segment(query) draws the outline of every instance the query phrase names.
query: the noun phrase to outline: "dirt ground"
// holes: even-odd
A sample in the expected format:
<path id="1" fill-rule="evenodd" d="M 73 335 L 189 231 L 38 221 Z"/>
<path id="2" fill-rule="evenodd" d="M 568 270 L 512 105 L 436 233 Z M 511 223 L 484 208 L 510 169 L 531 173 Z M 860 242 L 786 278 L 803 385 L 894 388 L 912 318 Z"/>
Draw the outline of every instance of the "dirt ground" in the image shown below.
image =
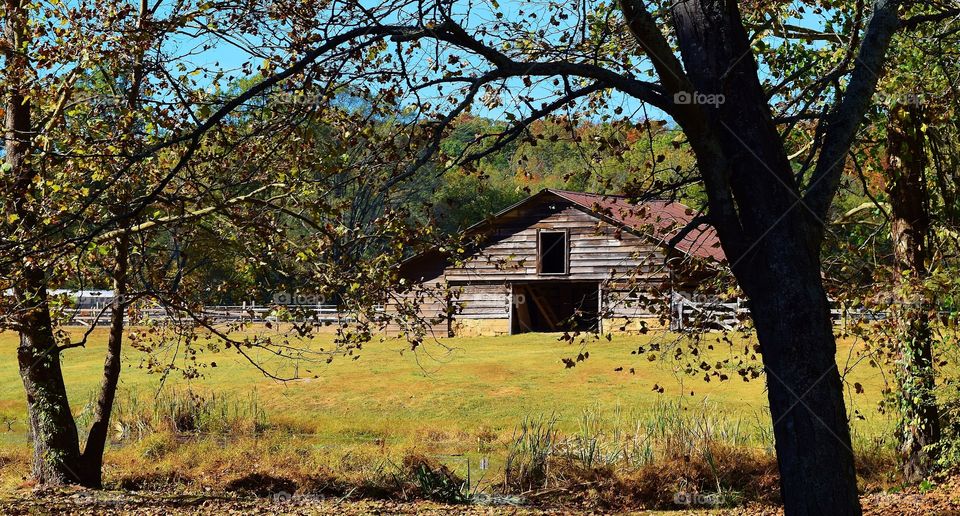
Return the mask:
<path id="1" fill-rule="evenodd" d="M 113 514 L 229 514 L 296 515 L 331 514 L 344 515 L 393 514 L 449 515 L 454 514 L 477 515 L 538 515 L 597 514 L 593 512 L 574 511 L 569 508 L 538 508 L 508 505 L 446 505 L 430 502 L 403 502 L 372 500 L 348 500 L 302 496 L 271 498 L 236 498 L 196 495 L 167 496 L 159 493 L 100 491 L 68 489 L 47 492 L 27 491 L 9 493 L 0 500 L 0 514 L 21 515 L 63 514 L 88 515 Z M 862 497 L 864 514 L 889 516 L 898 515 L 960 515 L 960 487 L 955 481 L 940 485 L 925 493 L 912 489 L 896 493 L 876 493 Z M 750 506 L 719 510 L 704 509 L 664 512 L 637 511 L 633 514 L 672 514 L 775 515 L 783 513 L 778 507 Z"/>

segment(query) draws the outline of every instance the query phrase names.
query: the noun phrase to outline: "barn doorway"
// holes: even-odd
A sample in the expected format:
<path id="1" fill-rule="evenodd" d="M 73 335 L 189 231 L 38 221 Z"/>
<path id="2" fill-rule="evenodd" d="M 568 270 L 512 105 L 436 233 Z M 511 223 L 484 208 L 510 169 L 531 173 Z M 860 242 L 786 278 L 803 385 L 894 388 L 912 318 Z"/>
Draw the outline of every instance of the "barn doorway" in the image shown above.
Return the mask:
<path id="1" fill-rule="evenodd" d="M 594 332 L 598 330 L 599 314 L 599 282 L 569 282 L 547 282 L 512 284 L 511 323 L 511 335 L 530 332 L 560 332 L 569 331 Z"/>

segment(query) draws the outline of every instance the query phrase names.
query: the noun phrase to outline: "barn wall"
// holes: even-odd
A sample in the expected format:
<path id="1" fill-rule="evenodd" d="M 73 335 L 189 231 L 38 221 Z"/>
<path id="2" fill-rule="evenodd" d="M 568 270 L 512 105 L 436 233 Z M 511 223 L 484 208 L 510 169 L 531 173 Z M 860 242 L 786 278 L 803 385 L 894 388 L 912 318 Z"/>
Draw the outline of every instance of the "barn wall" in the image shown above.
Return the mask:
<path id="1" fill-rule="evenodd" d="M 408 280 L 431 285 L 440 282 L 450 286 L 453 320 L 436 328 L 437 335 L 447 330 L 454 335 L 491 335 L 510 334 L 510 284 L 526 282 L 600 282 L 602 287 L 602 327 L 604 331 L 637 331 L 644 327 L 651 329 L 663 326 L 659 319 L 662 315 L 659 310 L 653 311 L 635 300 L 639 295 L 669 303 L 671 275 L 661 243 L 634 234 L 608 223 L 565 200 L 553 197 L 523 205 L 498 217 L 493 228 L 489 229 L 479 251 L 458 266 L 451 265 L 440 255 L 426 255 L 407 264 L 403 274 Z M 570 248 L 568 274 L 544 276 L 537 274 L 537 230 L 567 230 Z M 433 317 L 447 312 L 446 299 L 435 299 L 423 305 L 423 317 Z"/>
<path id="2" fill-rule="evenodd" d="M 455 318 L 459 320 L 470 319 L 509 319 L 510 309 L 510 289 L 508 285 L 502 284 L 470 284 L 453 286 L 453 302 L 455 313 Z"/>
<path id="3" fill-rule="evenodd" d="M 394 319 L 387 326 L 385 330 L 388 335 L 396 336 L 402 333 L 409 332 L 410 328 L 396 321 L 398 314 L 406 313 L 416 304 L 418 316 L 423 319 L 435 336 L 446 337 L 450 331 L 450 321 L 445 318 L 448 307 L 448 302 L 443 292 L 436 285 L 442 284 L 442 280 L 433 280 L 435 281 L 416 286 L 405 293 L 392 293 L 384 304 L 384 311 Z"/>
<path id="4" fill-rule="evenodd" d="M 482 250 L 468 260 L 460 267 L 448 267 L 444 275 L 449 282 L 475 282 L 540 280 L 545 278 L 537 274 L 537 241 L 538 229 L 560 230 L 565 228 L 569 233 L 569 274 L 552 278 L 573 281 L 603 280 L 636 274 L 637 279 L 644 281 L 663 281 L 670 275 L 664 264 L 664 254 L 653 241 L 624 231 L 600 220 L 567 203 L 558 201 L 535 205 L 503 221 L 489 237 L 489 241 Z"/>
<path id="5" fill-rule="evenodd" d="M 404 264 L 400 271 L 400 276 L 412 287 L 401 292 L 389 292 L 383 302 L 385 314 L 395 319 L 401 311 L 406 311 L 414 302 L 419 304 L 418 316 L 428 322 L 434 336 L 446 337 L 450 331 L 450 320 L 441 320 L 447 313 L 448 303 L 443 289 L 447 285 L 443 276 L 446 263 L 444 258 L 440 253 L 432 252 L 415 257 Z M 387 335 L 394 336 L 404 333 L 411 329 L 391 320 L 385 329 Z"/>
<path id="6" fill-rule="evenodd" d="M 453 294 L 451 302 L 455 313 L 452 325 L 452 333 L 457 336 L 477 336 L 508 335 L 510 331 L 510 286 L 503 283 L 496 284 L 468 284 L 452 286 Z"/>

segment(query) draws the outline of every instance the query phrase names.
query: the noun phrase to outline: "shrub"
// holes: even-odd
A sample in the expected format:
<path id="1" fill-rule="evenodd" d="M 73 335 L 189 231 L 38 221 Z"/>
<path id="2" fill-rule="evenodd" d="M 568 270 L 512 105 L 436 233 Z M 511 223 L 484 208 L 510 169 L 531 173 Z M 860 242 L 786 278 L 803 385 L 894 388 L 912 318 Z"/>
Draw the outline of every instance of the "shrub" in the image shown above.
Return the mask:
<path id="1" fill-rule="evenodd" d="M 467 482 L 457 476 L 447 467 L 421 455 L 409 454 L 403 459 L 403 470 L 407 479 L 415 485 L 420 498 L 445 503 L 455 504 L 468 503 L 471 498 Z"/>

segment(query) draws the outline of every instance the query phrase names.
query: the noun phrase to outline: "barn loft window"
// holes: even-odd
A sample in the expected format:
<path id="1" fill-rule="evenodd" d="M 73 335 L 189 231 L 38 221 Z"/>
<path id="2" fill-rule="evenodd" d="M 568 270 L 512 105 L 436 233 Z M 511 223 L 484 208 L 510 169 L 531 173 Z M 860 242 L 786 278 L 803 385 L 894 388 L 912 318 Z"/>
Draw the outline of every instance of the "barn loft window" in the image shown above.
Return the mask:
<path id="1" fill-rule="evenodd" d="M 539 274 L 567 274 L 567 270 L 568 262 L 567 258 L 568 252 L 568 240 L 566 231 L 551 231 L 541 230 L 539 233 L 538 252 Z"/>

